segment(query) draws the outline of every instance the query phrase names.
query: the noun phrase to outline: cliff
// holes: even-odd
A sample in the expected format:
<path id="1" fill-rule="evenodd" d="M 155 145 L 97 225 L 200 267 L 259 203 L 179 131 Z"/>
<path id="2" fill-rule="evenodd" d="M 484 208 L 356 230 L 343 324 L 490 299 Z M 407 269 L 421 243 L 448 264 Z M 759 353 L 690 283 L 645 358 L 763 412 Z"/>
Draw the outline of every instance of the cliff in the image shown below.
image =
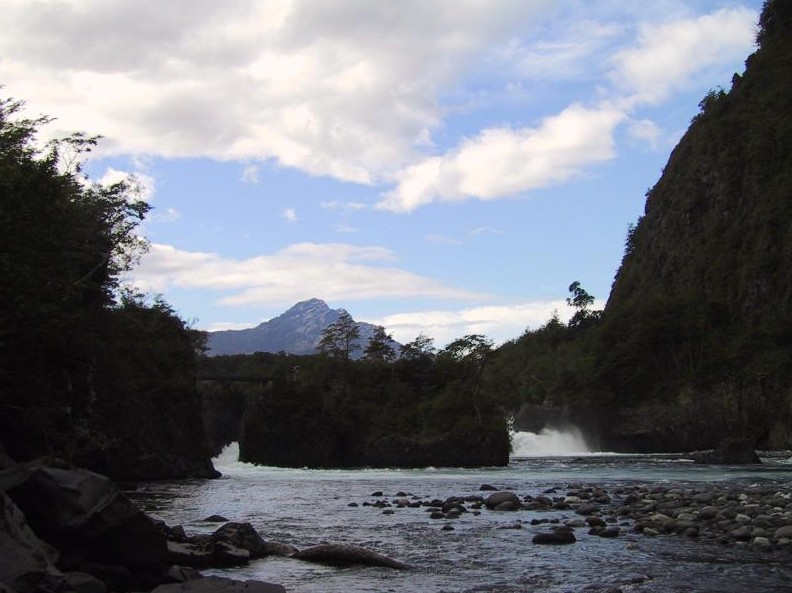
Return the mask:
<path id="1" fill-rule="evenodd" d="M 608 442 L 625 448 L 641 450 L 681 450 L 713 447 L 722 438 L 736 433 L 764 447 L 780 448 L 792 444 L 792 376 L 788 362 L 792 357 L 792 97 L 792 3 L 778 0 L 766 2 L 760 23 L 759 49 L 747 60 L 744 76 L 735 75 L 730 91 L 713 91 L 700 102 L 701 111 L 673 152 L 658 183 L 647 193 L 645 213 L 628 235 L 625 255 L 603 314 L 598 349 L 598 385 L 606 394 L 609 417 Z"/>

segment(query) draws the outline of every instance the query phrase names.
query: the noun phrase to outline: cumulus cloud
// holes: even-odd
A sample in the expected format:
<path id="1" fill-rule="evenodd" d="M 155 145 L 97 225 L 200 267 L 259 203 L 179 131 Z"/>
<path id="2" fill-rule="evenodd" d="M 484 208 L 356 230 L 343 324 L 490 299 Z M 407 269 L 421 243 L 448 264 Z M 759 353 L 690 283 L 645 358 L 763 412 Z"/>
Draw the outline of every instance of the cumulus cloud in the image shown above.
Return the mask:
<path id="1" fill-rule="evenodd" d="M 255 307 L 287 305 L 304 298 L 307 289 L 313 294 L 321 294 L 325 299 L 345 302 L 382 297 L 401 298 L 413 297 L 446 298 L 468 300 L 484 298 L 488 295 L 447 286 L 436 280 L 411 273 L 393 266 L 397 258 L 390 250 L 374 246 L 357 246 L 339 243 L 325 244 L 302 243 L 292 245 L 273 254 L 241 259 L 223 257 L 215 253 L 182 251 L 170 245 L 154 244 L 129 279 L 143 291 L 160 292 L 173 288 L 215 290 L 225 293 L 216 300 L 220 305 Z"/>
<path id="2" fill-rule="evenodd" d="M 722 64 L 731 63 L 747 55 L 754 45 L 756 13 L 745 8 L 736 7 L 723 9 L 694 19 L 678 20 L 658 25 L 644 25 L 640 31 L 637 46 L 615 53 L 612 60 L 614 69 L 611 75 L 613 81 L 637 103 L 656 103 L 665 99 L 673 92 L 689 84 L 694 77 L 710 70 L 722 68 Z"/>
<path id="3" fill-rule="evenodd" d="M 565 109 L 557 115 L 544 119 L 538 128 L 496 128 L 484 130 L 475 137 L 465 140 L 460 147 L 441 156 L 431 157 L 407 168 L 398 175 L 398 187 L 384 195 L 378 207 L 395 212 L 409 212 L 434 201 L 459 201 L 472 198 L 488 200 L 510 196 L 563 181 L 580 174 L 586 166 L 612 158 L 614 151 L 613 129 L 626 117 L 622 111 L 606 103 L 593 109 L 576 104 Z"/>
<path id="4" fill-rule="evenodd" d="M 353 0 L 231 0 L 221 3 L 208 0 L 164 5 L 154 0 L 59 0 L 32 3 L 28 0 L 6 0 L 3 4 L 4 35 L 0 39 L 1 73 L 7 92 L 28 100 L 31 108 L 58 117 L 58 129 L 87 129 L 105 136 L 104 152 L 264 161 L 268 159 L 313 174 L 366 183 L 415 157 L 416 148 L 426 145 L 443 118 L 437 97 L 440 89 L 454 83 L 483 48 L 532 24 L 552 2 L 503 0 L 495 11 L 489 3 L 473 0 L 406 1 L 397 3 L 376 3 Z"/>
<path id="5" fill-rule="evenodd" d="M 517 338 L 527 329 L 536 329 L 546 323 L 556 311 L 564 322 L 572 315 L 564 300 L 535 300 L 516 304 L 483 306 L 450 310 L 433 310 L 402 313 L 384 316 L 371 322 L 386 327 L 396 340 L 402 343 L 412 341 L 418 334 L 423 333 L 434 338 L 436 345 L 440 347 L 460 337 L 470 334 L 483 334 L 499 344 L 507 340 Z"/>
<path id="6" fill-rule="evenodd" d="M 692 77 L 734 61 L 747 53 L 753 42 L 756 13 L 744 8 L 729 8 L 696 18 L 679 19 L 659 25 L 641 27 L 637 45 L 616 53 L 611 60 L 610 78 L 615 86 L 607 92 L 612 98 L 590 108 L 576 102 L 555 115 L 545 118 L 538 127 L 502 127 L 485 129 L 461 142 L 457 147 L 410 164 L 395 174 L 396 187 L 383 195 L 377 207 L 394 212 L 410 212 L 429 203 L 460 201 L 470 199 L 489 200 L 515 196 L 572 179 L 596 164 L 614 157 L 614 131 L 640 105 L 660 102 L 690 82 Z M 527 47 L 510 47 L 513 54 L 531 76 L 543 76 L 539 65 L 544 64 L 561 76 L 574 65 L 591 64 L 588 53 L 601 46 L 622 31 L 622 27 L 592 23 L 582 23 L 589 28 L 581 45 L 561 41 L 545 46 L 540 43 Z M 651 143 L 659 141 L 661 132 L 649 119 L 631 122 L 628 134 Z"/>
<path id="7" fill-rule="evenodd" d="M 296 211 L 294 208 L 285 208 L 282 213 L 282 217 L 289 222 L 296 222 L 298 219 Z"/>

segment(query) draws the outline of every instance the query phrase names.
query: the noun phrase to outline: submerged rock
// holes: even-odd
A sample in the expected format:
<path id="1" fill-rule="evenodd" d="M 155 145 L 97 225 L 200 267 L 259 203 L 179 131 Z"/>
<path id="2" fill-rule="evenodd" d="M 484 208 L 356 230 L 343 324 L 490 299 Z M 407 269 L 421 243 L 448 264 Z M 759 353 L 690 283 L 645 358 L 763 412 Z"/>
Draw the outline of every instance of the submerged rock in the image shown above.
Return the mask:
<path id="1" fill-rule="evenodd" d="M 533 544 L 550 545 L 565 545 L 575 543 L 577 540 L 573 532 L 568 529 L 559 528 L 549 532 L 544 532 L 536 534 L 532 539 Z"/>

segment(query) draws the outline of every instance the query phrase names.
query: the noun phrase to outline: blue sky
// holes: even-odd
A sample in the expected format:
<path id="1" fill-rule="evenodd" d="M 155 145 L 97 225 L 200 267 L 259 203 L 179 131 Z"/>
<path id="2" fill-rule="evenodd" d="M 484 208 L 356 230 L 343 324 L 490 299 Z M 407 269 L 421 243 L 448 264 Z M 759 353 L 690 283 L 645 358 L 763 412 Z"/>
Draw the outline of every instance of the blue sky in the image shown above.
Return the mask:
<path id="1" fill-rule="evenodd" d="M 85 170 L 99 183 L 135 174 L 153 210 L 141 230 L 152 246 L 128 280 L 142 290 L 161 295 L 197 327 L 210 330 L 250 327 L 275 316 L 298 301 L 316 297 L 348 310 L 356 319 L 384 325 L 402 343 L 425 332 L 440 346 L 467 333 L 483 333 L 498 343 L 544 323 L 555 310 L 566 317 L 567 286 L 577 279 L 603 306 L 622 256 L 627 227 L 643 212 L 646 191 L 657 181 L 672 149 L 709 89 L 726 88 L 753 49 L 760 0 L 647 0 L 641 3 L 612 0 L 228 0 L 0 0 L 0 80 L 4 95 L 24 100 L 31 115 L 46 114 L 57 118 L 44 133 L 53 136 L 79 130 L 105 137 Z"/>

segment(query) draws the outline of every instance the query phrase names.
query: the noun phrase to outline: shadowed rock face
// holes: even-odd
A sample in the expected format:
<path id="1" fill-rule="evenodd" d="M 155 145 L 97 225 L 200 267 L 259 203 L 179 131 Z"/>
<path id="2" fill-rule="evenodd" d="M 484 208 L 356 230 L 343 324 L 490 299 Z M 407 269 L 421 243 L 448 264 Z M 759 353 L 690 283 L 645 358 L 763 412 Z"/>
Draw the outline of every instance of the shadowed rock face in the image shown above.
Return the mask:
<path id="1" fill-rule="evenodd" d="M 5 493 L 0 492 L 0 582 L 5 584 L 18 593 L 28 593 L 34 591 L 40 586 L 48 582 L 54 584 L 61 580 L 62 576 L 54 565 L 58 557 L 58 552 L 39 539 L 28 525 L 22 512 Z"/>
<path id="2" fill-rule="evenodd" d="M 123 560 L 122 564 L 130 566 L 158 566 L 164 563 L 166 551 L 165 536 L 144 513 L 132 504 L 110 479 L 86 470 L 70 470 L 33 465 L 21 466 L 0 473 L 0 488 L 23 512 L 29 525 L 37 535 L 60 551 L 60 565 L 69 568 L 83 562 L 103 562 Z"/>

